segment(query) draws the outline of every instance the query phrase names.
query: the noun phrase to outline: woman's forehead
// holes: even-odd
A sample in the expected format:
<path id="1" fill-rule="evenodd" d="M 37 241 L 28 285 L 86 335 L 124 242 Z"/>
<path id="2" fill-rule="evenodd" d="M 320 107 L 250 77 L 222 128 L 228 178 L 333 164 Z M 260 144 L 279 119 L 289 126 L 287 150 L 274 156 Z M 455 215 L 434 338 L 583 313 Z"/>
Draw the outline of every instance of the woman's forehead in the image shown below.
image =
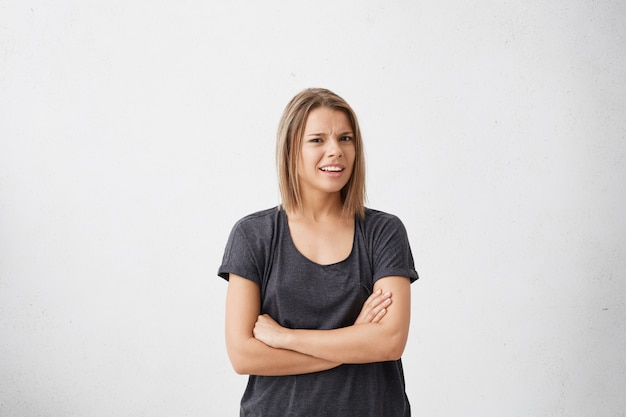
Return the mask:
<path id="1" fill-rule="evenodd" d="M 306 118 L 303 131 L 307 133 L 329 133 L 333 132 L 346 133 L 353 129 L 351 122 L 347 115 L 343 110 L 333 109 L 326 107 L 319 107 L 310 111 Z"/>

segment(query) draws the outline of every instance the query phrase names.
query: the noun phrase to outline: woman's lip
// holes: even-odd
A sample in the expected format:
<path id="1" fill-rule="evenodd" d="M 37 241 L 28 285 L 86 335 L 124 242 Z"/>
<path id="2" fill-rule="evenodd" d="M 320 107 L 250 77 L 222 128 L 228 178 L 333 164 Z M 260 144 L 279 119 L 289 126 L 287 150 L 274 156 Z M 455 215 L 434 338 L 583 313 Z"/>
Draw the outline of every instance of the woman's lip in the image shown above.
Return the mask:
<path id="1" fill-rule="evenodd" d="M 325 166 L 320 168 L 319 170 L 323 173 L 325 177 L 330 178 L 341 178 L 343 175 L 345 171 L 345 167 L 340 165 L 327 165 Z M 336 170 L 325 170 L 322 168 L 326 168 L 329 167 L 336 168 Z"/>
<path id="2" fill-rule="evenodd" d="M 344 170 L 345 170 L 345 166 L 341 164 L 326 164 L 328 165 L 321 166 L 319 169 L 325 172 L 340 172 Z M 336 168 L 336 170 L 328 169 L 324 169 L 327 168 Z"/>

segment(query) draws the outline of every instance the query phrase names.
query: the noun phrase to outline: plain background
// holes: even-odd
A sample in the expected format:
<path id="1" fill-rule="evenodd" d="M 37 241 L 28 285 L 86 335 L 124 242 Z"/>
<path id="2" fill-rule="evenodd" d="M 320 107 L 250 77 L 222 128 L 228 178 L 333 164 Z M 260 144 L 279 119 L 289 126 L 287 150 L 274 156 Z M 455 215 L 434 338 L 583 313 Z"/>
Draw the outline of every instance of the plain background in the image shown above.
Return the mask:
<path id="1" fill-rule="evenodd" d="M 215 276 L 231 226 L 240 216 L 279 204 L 273 156 L 277 122 L 287 101 L 304 87 L 328 87 L 344 97 L 359 114 L 367 149 L 369 206 L 399 215 L 408 230 L 420 279 L 414 286 L 411 335 L 404 357 L 408 393 L 416 416 L 534 416 L 617 417 L 626 415 L 626 216 L 626 3 L 620 0 L 500 1 L 179 1 L 0 1 L 0 416 L 234 416 L 247 379 L 232 372 L 223 344 L 223 312 L 226 283 Z"/>

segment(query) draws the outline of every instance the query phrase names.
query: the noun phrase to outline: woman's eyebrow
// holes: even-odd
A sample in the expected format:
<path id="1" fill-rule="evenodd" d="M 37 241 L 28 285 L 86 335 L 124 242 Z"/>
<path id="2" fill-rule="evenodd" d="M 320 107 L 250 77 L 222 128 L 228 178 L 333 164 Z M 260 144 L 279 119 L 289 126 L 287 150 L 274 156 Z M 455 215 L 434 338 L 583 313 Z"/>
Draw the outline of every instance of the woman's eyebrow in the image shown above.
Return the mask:
<path id="1" fill-rule="evenodd" d="M 328 134 L 324 133 L 309 133 L 304 136 L 325 136 Z M 352 130 L 348 130 L 338 134 L 339 136 L 348 135 L 353 135 L 353 131 Z"/>

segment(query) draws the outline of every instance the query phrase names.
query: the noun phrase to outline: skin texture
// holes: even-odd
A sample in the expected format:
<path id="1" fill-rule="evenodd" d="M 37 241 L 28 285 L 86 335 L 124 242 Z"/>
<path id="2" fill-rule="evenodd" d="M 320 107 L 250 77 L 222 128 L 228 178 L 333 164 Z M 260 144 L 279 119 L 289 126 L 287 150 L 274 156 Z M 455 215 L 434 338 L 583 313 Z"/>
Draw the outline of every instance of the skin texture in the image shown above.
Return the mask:
<path id="1" fill-rule="evenodd" d="M 301 153 L 299 157 L 298 175 L 301 192 L 313 198 L 321 197 L 325 200 L 329 198 L 336 199 L 335 195 L 345 186 L 351 175 L 355 157 L 355 148 L 352 140 L 353 136 L 352 127 L 345 113 L 321 107 L 311 111 L 305 125 Z M 341 172 L 334 172 L 322 171 L 323 167 L 334 167 L 342 168 Z"/>
<path id="2" fill-rule="evenodd" d="M 403 277 L 385 277 L 375 283 L 375 291 L 381 289 L 391 292 L 394 296 L 394 305 L 389 307 L 386 315 L 377 323 L 368 323 L 330 330 L 294 330 L 281 327 L 269 315 L 262 315 L 257 318 L 254 329 L 255 338 L 274 348 L 291 350 L 329 361 L 343 363 L 365 363 L 394 360 L 399 359 L 403 352 L 408 335 L 410 303 L 409 296 L 410 279 Z"/>
<path id="3" fill-rule="evenodd" d="M 269 375 L 288 375 L 315 372 L 334 368 L 342 362 L 331 361 L 290 350 L 270 347 L 254 337 L 253 330 L 258 318 L 267 316 L 259 316 L 260 310 L 260 291 L 258 285 L 247 279 L 231 274 L 229 281 L 226 304 L 226 341 L 228 354 L 236 372 L 240 374 Z M 375 291 L 366 301 L 362 310 L 354 325 L 359 326 L 378 323 L 383 319 L 392 303 L 390 294 Z"/>
<path id="4" fill-rule="evenodd" d="M 404 350 L 408 335 L 410 315 L 410 280 L 405 277 L 390 276 L 379 279 L 374 285 L 373 293 L 365 303 L 359 316 L 352 326 L 330 330 L 313 330 L 291 329 L 282 327 L 269 316 L 260 314 L 260 291 L 258 285 L 247 279 L 231 274 L 226 301 L 226 342 L 230 359 L 236 372 L 242 374 L 267 375 L 284 375 L 308 373 L 327 370 L 345 363 L 367 363 L 399 359 Z M 306 121 L 301 152 L 298 162 L 298 177 L 303 204 L 301 210 L 287 213 L 290 234 L 297 249 L 311 261 L 321 264 L 332 264 L 345 259 L 351 252 L 354 233 L 354 219 L 343 217 L 340 191 L 348 183 L 354 163 L 355 155 L 351 124 L 343 112 L 321 107 L 311 111 Z"/>

